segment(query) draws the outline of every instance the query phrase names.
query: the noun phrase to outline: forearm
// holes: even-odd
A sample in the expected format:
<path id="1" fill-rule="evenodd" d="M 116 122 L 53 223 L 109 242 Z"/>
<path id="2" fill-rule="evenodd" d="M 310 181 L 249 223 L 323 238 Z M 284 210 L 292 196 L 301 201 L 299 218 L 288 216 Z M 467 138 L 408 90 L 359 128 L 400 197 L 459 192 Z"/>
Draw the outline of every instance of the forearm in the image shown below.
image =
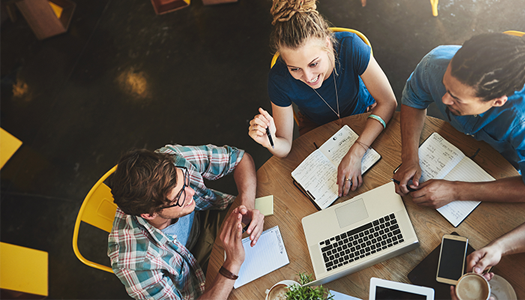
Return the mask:
<path id="1" fill-rule="evenodd" d="M 226 300 L 230 294 L 234 286 L 235 280 L 227 278 L 218 272 L 217 275 L 211 287 L 205 291 L 206 292 L 197 299 L 204 300 L 208 299 L 213 300 Z M 240 270 L 241 265 L 233 263 L 228 260 L 226 260 L 223 266 L 225 268 L 229 271 L 235 275 L 238 275 Z"/>
<path id="2" fill-rule="evenodd" d="M 507 255 L 525 252 L 525 223 L 506 233 L 506 234 L 490 243 L 487 247 L 498 247 L 501 251 L 502 255 Z"/>
<path id="3" fill-rule="evenodd" d="M 245 152 L 242 159 L 237 166 L 234 171 L 234 180 L 236 184 L 238 192 L 238 196 L 241 200 L 241 205 L 245 205 L 249 209 L 254 209 L 255 204 L 254 203 L 256 192 L 256 187 L 257 183 L 256 172 L 254 163 L 253 159 L 250 154 Z"/>
<path id="4" fill-rule="evenodd" d="M 274 136 L 273 138 L 272 136 L 274 143 L 274 147 L 271 147 L 271 146 L 267 148 L 272 154 L 278 157 L 283 158 L 287 156 L 291 150 L 292 145 L 292 141 L 287 140 L 286 138 Z"/>
<path id="5" fill-rule="evenodd" d="M 379 121 L 369 118 L 366 123 L 365 129 L 363 131 L 360 136 L 359 141 L 366 144 L 370 147 L 375 140 L 384 129 L 383 125 Z M 391 99 L 394 101 L 382 101 L 377 104 L 372 113 L 382 118 L 386 125 L 390 120 L 395 110 L 396 104 L 395 99 Z"/>
<path id="6" fill-rule="evenodd" d="M 426 110 L 417 109 L 402 104 L 401 109 L 400 122 L 402 142 L 402 162 L 415 159 L 418 160 L 418 152 L 420 136 L 422 131 L 426 115 Z"/>
<path id="7" fill-rule="evenodd" d="M 474 200 L 479 201 L 502 202 L 525 202 L 525 185 L 522 180 L 521 176 L 517 176 L 506 178 L 488 182 L 456 182 L 454 187 L 457 196 L 457 200 Z"/>

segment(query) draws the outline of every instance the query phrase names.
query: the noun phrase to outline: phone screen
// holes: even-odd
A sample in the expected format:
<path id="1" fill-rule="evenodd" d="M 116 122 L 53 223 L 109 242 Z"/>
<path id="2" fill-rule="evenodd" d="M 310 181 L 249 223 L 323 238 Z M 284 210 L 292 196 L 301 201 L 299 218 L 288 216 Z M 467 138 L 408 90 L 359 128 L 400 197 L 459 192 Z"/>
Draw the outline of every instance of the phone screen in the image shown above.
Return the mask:
<path id="1" fill-rule="evenodd" d="M 463 274 L 464 262 L 466 250 L 466 241 L 455 240 L 443 238 L 442 242 L 441 255 L 440 263 L 438 267 L 438 277 L 445 278 L 453 280 L 458 280 Z"/>

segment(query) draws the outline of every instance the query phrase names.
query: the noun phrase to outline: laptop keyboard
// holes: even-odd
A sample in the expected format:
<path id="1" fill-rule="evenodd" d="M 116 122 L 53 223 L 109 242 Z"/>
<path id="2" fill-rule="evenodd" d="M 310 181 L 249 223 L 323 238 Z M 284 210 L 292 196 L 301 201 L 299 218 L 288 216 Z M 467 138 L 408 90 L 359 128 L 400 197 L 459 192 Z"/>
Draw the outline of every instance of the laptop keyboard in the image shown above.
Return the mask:
<path id="1" fill-rule="evenodd" d="M 350 263 L 403 242 L 404 240 L 398 225 L 394 214 L 393 213 L 349 231 L 330 238 L 319 243 L 323 256 L 327 272 Z"/>

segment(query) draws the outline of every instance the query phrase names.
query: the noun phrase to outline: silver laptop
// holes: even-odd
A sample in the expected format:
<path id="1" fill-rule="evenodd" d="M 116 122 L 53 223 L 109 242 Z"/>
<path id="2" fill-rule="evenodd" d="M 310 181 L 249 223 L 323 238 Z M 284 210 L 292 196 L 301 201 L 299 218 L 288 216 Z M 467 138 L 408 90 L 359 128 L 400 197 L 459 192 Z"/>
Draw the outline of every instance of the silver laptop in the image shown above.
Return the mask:
<path id="1" fill-rule="evenodd" d="M 321 211 L 302 218 L 302 223 L 316 279 L 308 285 L 316 285 L 323 284 L 355 272 L 419 247 L 419 242 L 401 197 L 395 193 L 395 184 L 391 182 Z"/>

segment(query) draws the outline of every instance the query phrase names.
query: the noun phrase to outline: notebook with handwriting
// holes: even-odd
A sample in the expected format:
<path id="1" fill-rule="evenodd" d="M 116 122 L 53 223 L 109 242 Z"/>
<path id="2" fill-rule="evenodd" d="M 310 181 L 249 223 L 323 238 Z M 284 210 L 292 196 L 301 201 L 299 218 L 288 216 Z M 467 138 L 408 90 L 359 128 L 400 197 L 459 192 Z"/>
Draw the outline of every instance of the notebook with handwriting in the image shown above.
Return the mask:
<path id="1" fill-rule="evenodd" d="M 291 174 L 293 178 L 300 186 L 319 209 L 324 209 L 331 205 L 338 197 L 337 173 L 338 165 L 359 136 L 349 126 L 345 125 L 325 142 L 321 147 L 310 154 Z M 362 174 L 369 170 L 372 166 L 380 160 L 381 156 L 373 149 L 371 148 L 366 151 L 361 163 L 361 170 Z"/>
<path id="2" fill-rule="evenodd" d="M 471 159 L 455 146 L 449 142 L 435 131 L 419 148 L 419 158 L 422 171 L 421 182 L 431 179 L 443 179 L 451 181 L 460 181 L 473 182 L 489 181 L 496 180 Z M 478 201 L 454 201 L 436 210 L 456 228 L 481 202 Z"/>

